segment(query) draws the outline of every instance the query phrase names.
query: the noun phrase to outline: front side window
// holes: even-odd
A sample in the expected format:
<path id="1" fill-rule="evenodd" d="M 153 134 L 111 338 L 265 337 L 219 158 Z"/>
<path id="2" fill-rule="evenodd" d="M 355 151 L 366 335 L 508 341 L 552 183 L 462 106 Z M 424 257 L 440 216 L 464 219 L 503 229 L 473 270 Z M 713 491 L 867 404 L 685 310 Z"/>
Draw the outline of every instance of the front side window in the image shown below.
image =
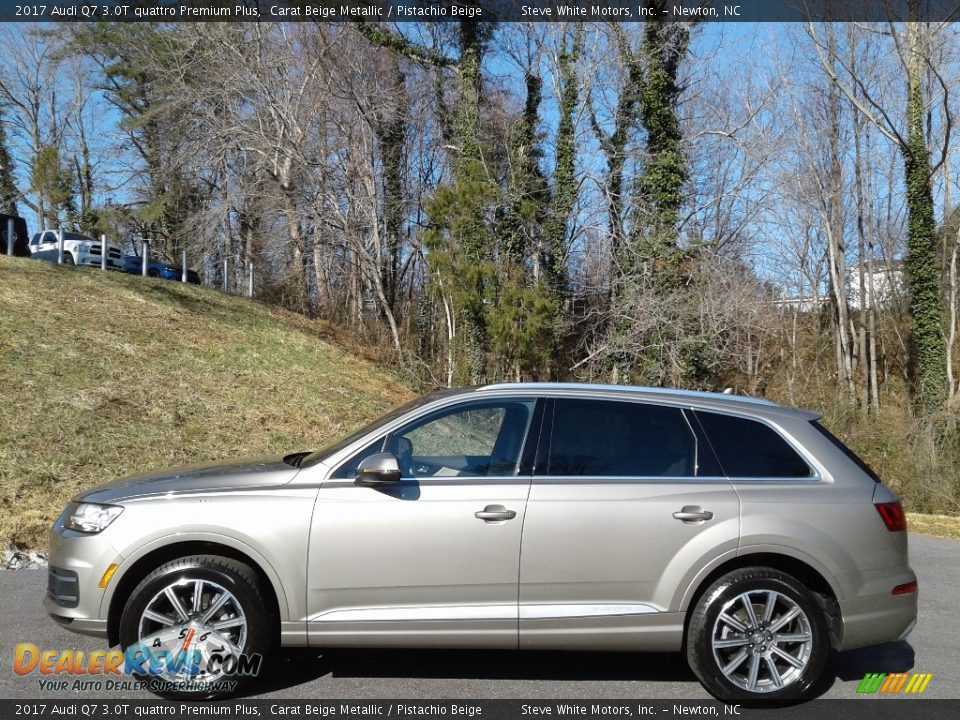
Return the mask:
<path id="1" fill-rule="evenodd" d="M 601 400 L 557 399 L 554 404 L 550 450 L 545 474 L 555 476 L 630 477 L 691 477 L 697 475 L 697 441 L 681 409 L 640 403 Z"/>
<path id="2" fill-rule="evenodd" d="M 380 451 L 392 452 L 397 458 L 403 478 L 418 478 L 515 476 L 523 447 L 534 411 L 535 399 L 512 399 L 505 400 L 464 403 L 437 411 L 372 442 L 345 463 L 332 476 L 336 478 L 353 478 L 360 461 Z"/>
<path id="3" fill-rule="evenodd" d="M 813 473 L 810 467 L 780 434 L 764 423 L 746 418 L 699 410 L 695 412 L 711 444 L 724 473 L 731 478 L 810 478 Z"/>

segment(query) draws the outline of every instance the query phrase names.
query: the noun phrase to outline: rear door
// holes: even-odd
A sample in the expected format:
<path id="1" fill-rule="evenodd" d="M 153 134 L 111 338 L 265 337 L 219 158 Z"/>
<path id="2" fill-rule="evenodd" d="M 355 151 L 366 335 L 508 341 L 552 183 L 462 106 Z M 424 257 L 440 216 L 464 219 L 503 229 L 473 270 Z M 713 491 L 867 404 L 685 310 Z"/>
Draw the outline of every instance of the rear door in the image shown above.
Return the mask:
<path id="1" fill-rule="evenodd" d="M 688 585 L 714 561 L 735 555 L 739 536 L 739 500 L 732 486 L 721 474 L 714 457 L 689 411 L 679 407 L 628 400 L 556 397 L 547 407 L 523 532 L 520 573 L 520 647 L 570 647 L 678 649 L 682 628 L 679 600 Z"/>

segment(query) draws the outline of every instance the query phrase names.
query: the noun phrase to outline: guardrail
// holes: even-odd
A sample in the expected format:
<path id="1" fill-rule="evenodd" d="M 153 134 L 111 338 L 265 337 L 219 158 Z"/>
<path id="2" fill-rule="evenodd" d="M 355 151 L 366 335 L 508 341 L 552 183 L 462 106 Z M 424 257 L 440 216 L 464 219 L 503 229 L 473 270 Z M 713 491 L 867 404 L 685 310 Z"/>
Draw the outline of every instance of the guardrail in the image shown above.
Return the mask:
<path id="1" fill-rule="evenodd" d="M 150 245 L 148 239 L 142 239 L 141 244 L 141 276 L 148 276 L 149 270 Z M 101 260 L 100 269 L 104 271 L 108 270 L 108 242 L 106 236 L 101 233 L 100 237 L 101 251 Z M 253 299 L 255 287 L 253 262 L 248 260 L 247 273 L 247 296 Z M 57 232 L 58 239 L 57 246 L 57 265 L 64 265 L 64 231 L 61 227 Z M 181 282 L 188 283 L 188 260 L 187 251 L 183 249 L 181 267 Z M 225 258 L 223 262 L 223 292 L 229 292 L 229 258 Z M 7 238 L 13 238 L 13 220 L 9 219 L 7 225 Z M 7 242 L 7 254 L 13 256 L 13 242 Z"/>

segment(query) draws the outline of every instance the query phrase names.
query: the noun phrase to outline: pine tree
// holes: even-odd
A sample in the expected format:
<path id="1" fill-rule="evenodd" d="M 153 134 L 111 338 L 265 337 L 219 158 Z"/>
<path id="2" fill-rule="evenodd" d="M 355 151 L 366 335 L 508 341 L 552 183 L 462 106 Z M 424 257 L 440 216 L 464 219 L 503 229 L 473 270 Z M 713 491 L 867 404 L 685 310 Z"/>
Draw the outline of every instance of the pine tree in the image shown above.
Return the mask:
<path id="1" fill-rule="evenodd" d="M 63 222 L 73 227 L 76 222 L 76 210 L 74 192 L 74 177 L 69 168 L 64 167 L 57 147 L 53 145 L 46 145 L 36 154 L 31 171 L 31 189 L 45 200 L 44 206 L 49 208 L 48 224 L 57 225 Z"/>
<path id="2" fill-rule="evenodd" d="M 13 174 L 13 161 L 7 144 L 6 131 L 6 123 L 1 111 L 0 113 L 0 213 L 12 215 L 17 215 L 17 201 L 18 193 Z"/>

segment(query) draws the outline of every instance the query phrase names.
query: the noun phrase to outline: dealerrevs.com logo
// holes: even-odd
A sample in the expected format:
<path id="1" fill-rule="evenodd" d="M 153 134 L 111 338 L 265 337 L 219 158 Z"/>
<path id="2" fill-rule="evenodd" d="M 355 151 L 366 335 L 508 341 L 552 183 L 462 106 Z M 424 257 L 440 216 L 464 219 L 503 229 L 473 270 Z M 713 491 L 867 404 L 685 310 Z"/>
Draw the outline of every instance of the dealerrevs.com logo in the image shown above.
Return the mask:
<path id="1" fill-rule="evenodd" d="M 124 691 L 143 689 L 155 692 L 230 692 L 237 686 L 236 676 L 253 677 L 260 673 L 262 661 L 261 654 L 233 653 L 229 644 L 208 633 L 201 641 L 195 642 L 188 629 L 182 642 L 173 648 L 155 638 L 147 638 L 125 650 L 76 651 L 42 650 L 34 643 L 21 643 L 15 646 L 13 670 L 19 676 L 38 675 L 39 690 L 110 691 Z"/>

